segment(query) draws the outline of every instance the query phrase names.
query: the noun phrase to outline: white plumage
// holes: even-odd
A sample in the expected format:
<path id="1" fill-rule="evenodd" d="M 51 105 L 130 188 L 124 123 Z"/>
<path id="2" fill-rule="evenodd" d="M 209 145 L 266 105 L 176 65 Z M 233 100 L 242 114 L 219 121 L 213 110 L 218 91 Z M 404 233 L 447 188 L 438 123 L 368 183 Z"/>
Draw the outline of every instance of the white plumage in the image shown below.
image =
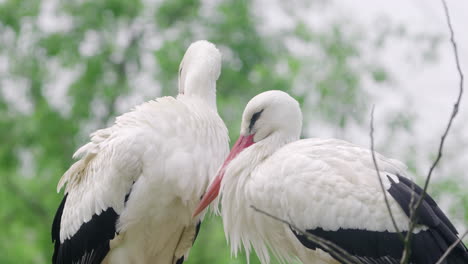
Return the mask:
<path id="1" fill-rule="evenodd" d="M 243 115 L 240 136 L 215 180 L 208 190 L 196 211 L 195 215 L 202 211 L 220 192 L 222 196 L 221 209 L 225 232 L 235 256 L 242 247 L 249 253 L 253 247 L 262 263 L 270 263 L 270 253 L 286 263 L 298 258 L 304 263 L 340 263 L 328 253 L 295 232 L 288 226 L 253 210 L 251 205 L 290 222 L 296 226 L 334 242 L 365 263 L 398 263 L 402 252 L 402 244 L 395 232 L 386 207 L 370 151 L 342 140 L 332 139 L 309 139 L 299 140 L 302 124 L 302 115 L 297 101 L 285 93 L 278 91 L 269 91 L 254 97 L 247 105 Z M 431 198 L 427 196 L 420 211 L 420 220 L 413 239 L 413 263 L 435 263 L 449 245 L 456 240 L 456 230 Z M 409 217 L 405 209 L 413 192 L 417 200 L 419 188 L 406 178 L 406 166 L 398 161 L 376 154 L 377 161 L 393 214 L 400 230 L 408 230 Z M 468 259 L 466 249 L 461 243 L 451 256 L 451 263 L 465 263 Z"/>
<path id="2" fill-rule="evenodd" d="M 182 263 L 193 243 L 199 219 L 192 219 L 191 214 L 229 150 L 227 130 L 216 109 L 216 81 L 220 75 L 221 55 L 214 45 L 206 41 L 197 41 L 189 47 L 180 66 L 179 93 L 178 98 L 164 97 L 136 106 L 134 110 L 117 118 L 114 126 L 93 132 L 90 142 L 79 149 L 73 157 L 79 159 L 63 176 L 58 185 L 58 191 L 66 184 L 65 197 L 54 221 L 52 236 L 56 242 L 53 263 L 99 263 L 105 258 L 103 263 Z"/>

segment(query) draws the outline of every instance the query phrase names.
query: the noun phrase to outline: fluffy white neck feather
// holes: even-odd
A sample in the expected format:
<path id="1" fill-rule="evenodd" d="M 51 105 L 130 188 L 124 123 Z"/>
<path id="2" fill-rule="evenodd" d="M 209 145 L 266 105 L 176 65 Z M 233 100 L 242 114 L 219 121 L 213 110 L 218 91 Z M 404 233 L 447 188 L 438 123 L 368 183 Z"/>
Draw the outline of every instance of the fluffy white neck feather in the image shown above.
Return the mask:
<path id="1" fill-rule="evenodd" d="M 282 240 L 278 243 L 283 243 L 282 247 L 278 246 L 269 249 L 268 245 L 272 245 L 278 241 L 270 241 L 268 236 L 266 235 L 269 231 L 283 228 L 281 224 L 260 214 L 255 212 L 250 207 L 252 204 L 248 193 L 251 176 L 252 171 L 276 151 L 288 143 L 298 140 L 299 138 L 295 136 L 289 137 L 279 132 L 276 132 L 241 152 L 230 164 L 226 169 L 225 176 L 222 183 L 221 213 L 223 221 L 225 233 L 231 247 L 231 251 L 235 256 L 244 248 L 248 256 L 253 248 L 263 264 L 270 262 L 270 253 L 274 254 L 281 263 L 288 263 L 292 261 L 292 255 L 288 251 L 289 247 L 284 245 L 285 241 Z M 216 203 L 215 207 L 219 207 Z"/>
<path id="2" fill-rule="evenodd" d="M 231 249 L 235 256 L 243 246 L 248 256 L 253 248 L 263 264 L 270 262 L 270 251 L 281 263 L 288 263 L 292 261 L 293 246 L 286 238 L 287 231 L 280 231 L 285 227 L 277 222 L 253 211 L 250 207 L 252 203 L 251 183 L 257 180 L 252 178 L 252 173 L 264 162 L 279 149 L 292 142 L 299 140 L 302 124 L 302 115 L 298 102 L 284 92 L 278 91 L 268 91 L 254 97 L 247 105 L 243 115 L 243 120 L 241 126 L 241 136 L 254 135 L 254 144 L 242 151 L 226 168 L 221 188 L 222 197 L 221 202 L 221 214 L 223 218 L 225 233 L 231 245 Z M 257 115 L 257 119 L 253 121 L 253 115 Z M 275 229 L 273 237 L 269 234 Z"/>

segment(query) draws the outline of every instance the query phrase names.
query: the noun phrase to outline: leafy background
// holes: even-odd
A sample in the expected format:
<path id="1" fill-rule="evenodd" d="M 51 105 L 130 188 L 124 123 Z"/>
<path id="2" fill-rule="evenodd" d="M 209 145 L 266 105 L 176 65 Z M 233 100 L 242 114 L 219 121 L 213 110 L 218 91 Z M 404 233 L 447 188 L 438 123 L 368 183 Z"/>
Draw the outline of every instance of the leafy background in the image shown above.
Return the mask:
<path id="1" fill-rule="evenodd" d="M 262 91 L 276 89 L 289 92 L 301 102 L 305 118 L 304 137 L 315 136 L 344 138 L 367 146 L 369 110 L 376 103 L 377 149 L 385 155 L 395 156 L 406 162 L 420 184 L 435 153 L 435 147 L 447 115 L 431 119 L 441 126 L 427 134 L 427 126 L 421 126 L 422 110 L 433 107 L 431 100 L 418 103 L 427 91 L 422 87 L 405 88 L 413 77 L 422 78 L 415 69 L 445 69 L 449 80 L 457 77 L 452 66 L 436 68 L 446 60 L 447 36 L 443 30 L 418 31 L 386 16 L 380 16 L 368 26 L 342 6 L 348 1 L 307 1 L 187 0 L 149 1 L 103 0 L 99 1 L 81 0 L 58 1 L 54 0 L 2 0 L 0 4 L 0 176 L 0 263 L 48 263 L 52 254 L 50 231 L 51 222 L 62 195 L 56 194 L 56 182 L 72 163 L 71 157 L 74 151 L 88 140 L 88 134 L 96 129 L 111 125 L 115 117 L 141 102 L 163 95 L 175 95 L 178 65 L 187 46 L 196 39 L 207 39 L 215 43 L 223 54 L 223 69 L 218 85 L 218 108 L 230 131 L 231 140 L 237 137 L 241 113 L 248 100 Z M 468 184 L 463 162 L 467 157 L 466 122 L 459 121 L 448 143 L 447 159 L 437 171 L 436 179 L 430 190 L 462 231 L 468 218 Z M 220 220 L 215 217 L 207 217 L 187 263 L 246 263 L 245 257 L 231 258 Z M 406 76 L 396 69 L 394 61 L 400 61 L 397 67 L 410 67 L 415 75 Z M 451 96 L 437 106 L 447 106 L 440 113 L 450 111 Z M 434 88 L 444 96 L 452 86 Z M 254 255 L 250 263 L 259 263 Z M 444 30 L 444 20 L 438 21 Z"/>

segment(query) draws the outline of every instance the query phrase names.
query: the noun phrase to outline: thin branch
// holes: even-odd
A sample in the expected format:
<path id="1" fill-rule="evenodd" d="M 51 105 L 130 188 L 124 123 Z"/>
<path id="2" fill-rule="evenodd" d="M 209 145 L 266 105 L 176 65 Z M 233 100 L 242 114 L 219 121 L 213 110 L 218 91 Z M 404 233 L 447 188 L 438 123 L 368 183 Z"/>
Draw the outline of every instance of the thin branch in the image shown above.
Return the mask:
<path id="1" fill-rule="evenodd" d="M 406 254 L 409 249 L 409 243 L 412 233 L 412 232 L 416 225 L 415 221 L 416 219 L 417 213 L 416 213 L 425 197 L 430 181 L 432 174 L 434 170 L 438 164 L 442 156 L 442 152 L 446 138 L 452 125 L 453 121 L 458 113 L 459 108 L 464 89 L 464 76 L 461 67 L 459 57 L 457 44 L 455 40 L 451 19 L 449 11 L 447 4 L 445 0 L 441 0 L 443 5 L 446 19 L 447 23 L 450 33 L 450 41 L 452 46 L 459 78 L 459 92 L 458 97 L 453 106 L 453 109 L 449 120 L 440 142 L 437 156 L 430 168 L 424 185 L 423 191 L 420 197 L 413 208 L 414 208 L 413 212 L 410 218 L 410 227 L 407 235 L 405 241 L 405 247 L 403 256 L 407 256 L 409 259 L 409 254 Z M 402 259 L 402 264 L 407 263 L 408 259 Z"/>
<path id="2" fill-rule="evenodd" d="M 405 264 L 409 262 L 409 260 L 411 253 L 411 246 L 410 248 L 411 242 L 411 237 L 413 228 L 414 229 L 416 222 L 417 221 L 411 221 L 411 217 L 410 217 L 408 226 L 410 227 L 407 229 L 411 231 L 411 232 L 407 232 L 404 239 L 404 248 L 400 262 L 400 264 Z M 409 205 L 409 215 L 411 216 L 415 214 L 415 206 L 414 208 L 415 200 L 415 186 L 413 183 L 411 186 L 411 197 Z"/>
<path id="3" fill-rule="evenodd" d="M 379 181 L 382 193 L 384 197 L 385 203 L 393 225 L 401 240 L 402 240 L 403 242 L 404 238 L 399 229 L 397 225 L 393 214 L 388 200 L 387 193 L 385 189 L 381 178 L 380 171 L 380 170 L 377 163 L 375 155 L 374 142 L 374 128 L 373 124 L 374 120 L 374 110 L 375 106 L 373 104 L 371 112 L 370 127 L 371 150 L 372 158 L 375 169 L 377 174 L 376 175 Z"/>
<path id="4" fill-rule="evenodd" d="M 343 249 L 334 243 L 301 229 L 295 225 L 287 221 L 255 207 L 255 206 L 251 205 L 250 207 L 257 212 L 265 215 L 273 219 L 288 225 L 292 228 L 299 233 L 303 235 L 309 240 L 321 246 L 322 248 L 335 257 L 342 263 L 347 264 L 364 264 L 354 256 L 350 255 L 347 251 Z"/>
<path id="5" fill-rule="evenodd" d="M 450 253 L 463 239 L 468 233 L 468 230 L 466 230 L 463 234 L 463 235 L 459 237 L 460 238 L 451 245 L 450 246 L 441 257 L 435 264 L 442 264 L 442 263 L 445 259 Z"/>
<path id="6" fill-rule="evenodd" d="M 450 40 L 453 48 L 456 64 L 460 79 L 459 86 L 459 92 L 458 97 L 455 103 L 454 102 L 452 113 L 446 128 L 443 134 L 439 145 L 438 154 L 431 167 L 428 173 L 424 186 L 422 195 L 418 201 L 415 207 L 417 209 L 423 200 L 427 190 L 433 171 L 438 164 L 442 156 L 442 151 L 444 146 L 445 140 L 452 125 L 454 119 L 458 113 L 459 107 L 463 93 L 464 89 L 463 85 L 464 81 L 464 76 L 460 64 L 457 45 L 454 38 L 454 34 L 449 13 L 445 0 L 442 0 L 444 7 L 446 17 L 451 36 Z"/>

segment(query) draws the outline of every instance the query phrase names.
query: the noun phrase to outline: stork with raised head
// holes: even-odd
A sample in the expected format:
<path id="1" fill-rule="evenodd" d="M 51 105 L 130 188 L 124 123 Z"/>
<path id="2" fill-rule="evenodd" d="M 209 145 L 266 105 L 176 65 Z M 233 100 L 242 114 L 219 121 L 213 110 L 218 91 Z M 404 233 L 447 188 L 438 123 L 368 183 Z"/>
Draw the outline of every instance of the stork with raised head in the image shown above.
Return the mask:
<path id="1" fill-rule="evenodd" d="M 270 263 L 270 253 L 283 262 L 298 258 L 304 263 L 338 263 L 333 252 L 327 252 L 321 245 L 313 243 L 287 225 L 254 211 L 252 206 L 288 221 L 299 228 L 334 243 L 365 263 L 399 263 L 403 250 L 403 243 L 397 234 L 389 216 L 375 168 L 369 150 L 341 140 L 315 138 L 299 140 L 302 124 L 302 116 L 298 102 L 286 93 L 279 91 L 268 91 L 254 97 L 247 105 L 242 118 L 240 137 L 193 215 L 198 214 L 221 193 L 221 210 L 226 236 L 230 243 L 234 256 L 243 246 L 248 255 L 253 246 L 262 263 Z M 412 237 L 410 262 L 417 264 L 434 264 L 451 244 L 457 241 L 457 231 L 431 197 L 426 195 L 418 212 L 417 227 Z M 418 200 L 423 190 L 406 177 L 406 168 L 401 162 L 376 154 L 380 172 L 398 228 L 402 231 L 407 231 L 409 222 L 409 205 L 412 196 Z M 454 264 L 468 263 L 468 251 L 460 242 L 443 263 Z"/>
<path id="2" fill-rule="evenodd" d="M 91 141 L 77 150 L 73 157 L 79 158 L 62 177 L 57 187 L 58 191 L 65 185 L 65 195 L 57 211 L 52 228 L 52 238 L 55 243 L 53 263 L 140 263 L 181 264 L 186 257 L 199 230 L 200 218 L 192 219 L 192 212 L 229 151 L 227 128 L 217 113 L 216 104 L 216 84 L 221 68 L 221 54 L 211 42 L 197 41 L 188 48 L 180 65 L 179 78 L 179 94 L 177 98 L 163 97 L 136 106 L 134 110 L 117 117 L 114 126 L 91 133 Z"/>

